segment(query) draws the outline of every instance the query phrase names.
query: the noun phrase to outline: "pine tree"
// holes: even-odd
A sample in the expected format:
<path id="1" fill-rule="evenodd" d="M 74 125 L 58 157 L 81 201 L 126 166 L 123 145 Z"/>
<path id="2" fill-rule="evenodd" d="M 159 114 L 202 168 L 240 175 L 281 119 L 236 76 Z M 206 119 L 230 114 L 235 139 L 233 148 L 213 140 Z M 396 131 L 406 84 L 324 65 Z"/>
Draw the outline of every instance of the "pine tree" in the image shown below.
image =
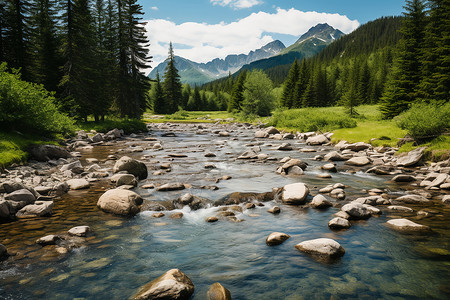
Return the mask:
<path id="1" fill-rule="evenodd" d="M 59 40 L 57 34 L 56 21 L 57 23 L 57 5 L 56 1 L 50 0 L 36 0 L 31 7 L 31 18 L 30 16 L 31 30 L 30 45 L 33 61 L 31 72 L 34 83 L 35 82 L 43 84 L 46 89 L 50 91 L 57 91 L 60 78 L 60 68 L 62 61 L 58 51 L 59 45 Z"/>
<path id="2" fill-rule="evenodd" d="M 380 110 L 385 118 L 391 118 L 397 115 L 401 112 L 407 109 L 408 105 L 416 99 L 417 95 L 418 86 L 421 81 L 421 65 L 420 60 L 423 45 L 426 20 L 425 6 L 421 0 L 407 0 L 405 7 L 406 11 L 400 31 L 403 36 L 399 42 L 392 72 L 388 80 L 386 89 L 381 100 Z"/>
<path id="3" fill-rule="evenodd" d="M 290 68 L 289 74 L 284 84 L 283 95 L 282 93 L 281 102 L 282 107 L 291 108 L 294 106 L 294 96 L 296 87 L 296 83 L 298 82 L 300 74 L 300 71 L 297 59 L 296 59 L 292 65 L 291 70 Z"/>
<path id="4" fill-rule="evenodd" d="M 309 80 L 309 76 L 310 76 L 308 67 L 306 61 L 306 59 L 303 59 L 299 70 L 299 74 L 297 82 L 295 83 L 294 92 L 292 96 L 293 98 L 293 107 L 298 108 L 302 107 L 302 102 L 303 96 L 306 90 Z"/>
<path id="5" fill-rule="evenodd" d="M 189 84 L 186 84 L 183 89 L 182 94 L 182 103 L 180 104 L 183 109 L 186 109 L 191 93 L 191 88 Z"/>
<path id="6" fill-rule="evenodd" d="M 156 77 L 156 81 L 153 85 L 152 93 L 153 107 L 153 112 L 158 114 L 162 114 L 166 112 L 165 103 L 164 93 L 162 85 L 160 79 L 159 72 L 157 72 Z"/>
<path id="7" fill-rule="evenodd" d="M 6 2 L 3 19 L 5 32 L 4 36 L 5 44 L 5 52 L 6 60 L 11 68 L 21 69 L 22 78 L 28 81 L 31 79 L 29 74 L 30 64 L 28 53 L 29 45 L 29 13 L 30 5 L 28 1 L 24 0 L 15 0 Z"/>
<path id="8" fill-rule="evenodd" d="M 164 76 L 164 80 L 163 84 L 167 103 L 166 102 L 167 113 L 173 113 L 177 111 L 182 99 L 182 86 L 180 81 L 180 77 L 177 69 L 175 65 L 175 57 L 173 49 L 172 43 L 170 43 L 169 48 L 168 63 L 166 67 Z"/>
<path id="9" fill-rule="evenodd" d="M 358 80 L 357 92 L 360 103 L 367 104 L 370 102 L 370 96 L 369 94 L 371 79 L 369 68 L 369 67 L 366 60 L 359 69 Z"/>
<path id="10" fill-rule="evenodd" d="M 244 90 L 244 85 L 247 75 L 247 70 L 246 72 L 245 70 L 240 73 L 238 78 L 236 82 L 234 83 L 233 88 L 231 94 L 231 98 L 229 102 L 228 109 L 229 112 L 233 112 L 236 111 L 238 112 L 242 110 L 242 105 L 244 98 L 243 92 Z"/>
<path id="11" fill-rule="evenodd" d="M 425 36 L 425 40 L 421 59 L 422 63 L 422 71 L 421 69 L 422 80 L 419 86 L 419 97 L 428 102 L 440 102 L 444 103 L 450 99 L 450 21 L 450 1 L 446 0 L 432 0 L 428 1 L 431 7 L 430 14 L 430 20 L 426 27 Z"/>

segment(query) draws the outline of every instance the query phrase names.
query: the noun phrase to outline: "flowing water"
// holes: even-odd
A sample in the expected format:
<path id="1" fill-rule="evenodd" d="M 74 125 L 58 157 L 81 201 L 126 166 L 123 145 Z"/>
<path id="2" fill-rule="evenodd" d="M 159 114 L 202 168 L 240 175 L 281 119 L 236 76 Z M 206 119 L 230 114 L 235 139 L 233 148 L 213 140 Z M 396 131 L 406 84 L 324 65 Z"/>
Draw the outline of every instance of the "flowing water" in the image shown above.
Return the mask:
<path id="1" fill-rule="evenodd" d="M 426 236 L 406 235 L 395 232 L 385 226 L 386 220 L 404 215 L 383 210 L 383 215 L 354 223 L 348 231 L 331 231 L 326 224 L 339 209 L 333 207 L 323 211 L 268 202 L 263 206 L 237 214 L 236 218 L 245 220 L 238 223 L 222 220 L 215 223 L 205 223 L 205 218 L 215 214 L 217 207 L 191 211 L 185 206 L 182 219 L 171 219 L 169 211 L 164 218 L 153 218 L 153 212 L 145 211 L 132 218 L 125 218 L 103 213 L 96 208 L 98 197 L 110 186 L 104 182 L 98 182 L 88 191 L 72 191 L 56 200 L 52 217 L 17 221 L 0 225 L 0 241 L 12 252 L 17 252 L 15 259 L 0 264 L 0 299 L 128 299 L 143 285 L 170 269 L 178 268 L 188 275 L 195 285 L 194 299 L 204 299 L 210 284 L 219 282 L 230 290 L 234 299 L 446 299 L 450 297 L 449 209 L 436 199 L 428 206 L 411 206 L 415 211 L 427 209 L 434 213 L 429 217 L 417 221 L 415 213 L 406 216 L 417 222 L 432 227 L 433 234 Z M 320 188 L 332 183 L 340 182 L 345 184 L 348 199 L 354 199 L 364 194 L 363 189 L 380 188 L 401 194 L 408 187 L 392 185 L 389 181 L 391 176 L 368 175 L 362 172 L 338 172 L 330 179 L 317 178 L 322 163 L 311 159 L 319 153 L 325 153 L 331 148 L 319 148 L 317 153 L 284 152 L 273 150 L 273 146 L 282 142 L 267 140 L 263 143 L 252 139 L 252 132 L 235 132 L 228 139 L 211 134 L 199 135 L 189 131 L 177 132 L 177 137 L 158 137 L 163 143 L 164 151 L 145 151 L 134 156 L 150 155 L 149 160 L 172 163 L 172 172 L 159 176 L 150 175 L 148 180 L 139 184 L 177 182 L 193 184 L 191 189 L 173 192 L 159 192 L 149 189 L 136 188 L 145 199 L 158 201 L 176 198 L 187 192 L 216 201 L 231 192 L 269 192 L 272 188 L 299 181 L 309 184 L 313 195 Z M 87 240 L 87 246 L 72 251 L 67 255 L 56 255 L 51 246 L 42 247 L 34 244 L 35 240 L 47 234 L 65 233 L 72 226 L 89 225 L 94 233 Z M 260 142 L 262 151 L 279 160 L 285 156 L 300 158 L 310 164 L 302 177 L 281 176 L 274 172 L 279 164 L 274 160 L 265 163 L 234 160 L 246 149 L 246 145 Z M 347 253 L 338 261 L 332 264 L 323 264 L 293 248 L 298 242 L 321 237 L 336 239 L 345 249 Z M 110 154 L 120 153 L 117 146 L 101 146 L 83 152 L 83 158 L 94 157 L 103 160 Z M 268 247 L 264 239 L 273 231 L 285 232 L 292 237 L 281 245 Z M 278 216 L 266 212 L 275 204 L 282 208 Z M 141 140 L 131 139 L 119 147 L 147 142 Z M 186 158 L 168 158 L 169 153 L 187 154 Z M 217 168 L 210 170 L 203 169 L 206 162 L 213 162 Z M 214 152 L 218 156 L 211 158 L 204 157 L 204 150 Z M 232 180 L 214 181 L 224 175 L 230 175 Z M 219 190 L 201 189 L 200 186 L 217 186 Z M 305 146 L 291 140 L 295 147 Z M 162 132 L 154 131 L 153 135 L 160 136 Z"/>

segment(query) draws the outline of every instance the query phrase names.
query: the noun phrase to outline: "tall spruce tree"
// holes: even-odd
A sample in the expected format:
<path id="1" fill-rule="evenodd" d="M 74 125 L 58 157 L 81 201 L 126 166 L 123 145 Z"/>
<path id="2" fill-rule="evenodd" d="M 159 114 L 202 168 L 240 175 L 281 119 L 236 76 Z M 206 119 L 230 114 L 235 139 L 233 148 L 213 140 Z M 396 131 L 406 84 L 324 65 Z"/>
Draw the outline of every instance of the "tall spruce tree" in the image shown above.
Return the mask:
<path id="1" fill-rule="evenodd" d="M 228 111 L 231 112 L 237 111 L 238 112 L 242 110 L 242 104 L 244 100 L 244 96 L 243 94 L 245 81 L 247 76 L 247 71 L 245 70 L 240 73 L 238 78 L 236 82 L 234 83 L 233 88 L 231 93 L 231 97 L 228 106 Z"/>
<path id="2" fill-rule="evenodd" d="M 281 106 L 288 108 L 292 108 L 294 105 L 294 101 L 296 85 L 299 79 L 300 74 L 300 70 L 299 65 L 297 59 L 296 59 L 292 65 L 291 70 L 290 68 L 289 74 L 284 84 L 283 93 L 281 99 Z"/>
<path id="3" fill-rule="evenodd" d="M 301 65 L 299 69 L 299 73 L 297 82 L 295 83 L 293 97 L 293 107 L 298 108 L 302 107 L 302 100 L 308 84 L 310 74 L 309 73 L 308 65 L 307 64 L 306 59 L 303 59 Z"/>
<path id="4" fill-rule="evenodd" d="M 400 30 L 402 37 L 399 41 L 392 71 L 388 80 L 385 91 L 381 100 L 380 110 L 385 118 L 392 118 L 408 108 L 409 104 L 416 100 L 419 82 L 421 82 L 421 63 L 422 49 L 424 42 L 426 19 L 425 5 L 422 0 L 406 0 L 404 18 Z"/>
<path id="5" fill-rule="evenodd" d="M 168 63 L 165 70 L 163 86 L 164 88 L 166 99 L 166 113 L 173 113 L 177 111 L 182 99 L 182 86 L 180 81 L 180 77 L 177 69 L 175 65 L 175 57 L 171 41 L 169 47 Z"/>
<path id="6" fill-rule="evenodd" d="M 154 113 L 161 114 L 166 112 L 165 103 L 164 91 L 161 82 L 159 74 L 159 72 L 157 72 L 156 77 L 156 81 L 153 85 L 152 91 L 153 111 Z"/>
<path id="7" fill-rule="evenodd" d="M 59 52 L 59 41 L 57 33 L 57 3 L 53 0 L 36 0 L 32 2 L 30 19 L 31 29 L 30 45 L 31 51 L 31 56 L 33 60 L 32 67 L 30 72 L 34 82 L 43 84 L 46 89 L 50 91 L 57 91 L 61 74 L 60 69 L 62 62 Z"/>
<path id="8" fill-rule="evenodd" d="M 434 102 L 443 103 L 449 101 L 450 97 L 450 7 L 450 1 L 446 0 L 428 0 L 431 9 L 429 21 L 426 27 L 425 36 L 425 40 L 421 59 L 422 63 L 422 71 L 421 69 L 422 80 L 419 86 L 419 98 L 428 102 Z"/>

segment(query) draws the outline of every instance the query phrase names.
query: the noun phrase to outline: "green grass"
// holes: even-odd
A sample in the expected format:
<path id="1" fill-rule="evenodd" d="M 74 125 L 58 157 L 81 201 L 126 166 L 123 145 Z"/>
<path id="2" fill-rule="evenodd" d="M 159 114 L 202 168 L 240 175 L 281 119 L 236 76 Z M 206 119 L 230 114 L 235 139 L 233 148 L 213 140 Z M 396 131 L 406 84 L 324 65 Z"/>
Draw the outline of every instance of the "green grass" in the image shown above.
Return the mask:
<path id="1" fill-rule="evenodd" d="M 108 119 L 104 121 L 94 122 L 95 121 L 81 122 L 76 124 L 77 127 L 86 131 L 95 130 L 95 131 L 105 133 L 115 128 L 122 129 L 127 134 L 135 133 L 139 131 L 146 131 L 146 126 L 145 122 L 141 120 L 131 119 L 127 120 L 113 119 Z"/>
<path id="2" fill-rule="evenodd" d="M 340 128 L 351 128 L 356 126 L 356 121 L 346 115 L 342 107 L 327 107 L 323 108 L 308 108 L 285 110 L 283 111 L 279 110 L 274 113 L 272 118 L 269 121 L 268 125 L 289 131 L 299 131 L 303 132 L 314 131 L 329 131 Z"/>
<path id="3" fill-rule="evenodd" d="M 43 141 L 43 138 L 39 138 L 21 134 L 17 132 L 4 132 L 0 131 L 0 168 L 4 168 L 14 163 L 21 163 L 26 162 L 29 154 L 25 151 L 30 145 L 35 144 L 56 144 L 56 142 L 51 140 Z"/>
<path id="4" fill-rule="evenodd" d="M 160 116 L 164 116 L 161 118 L 155 118 L 150 112 L 144 113 L 144 122 L 151 123 L 176 122 L 179 123 L 213 123 L 218 121 L 216 120 L 224 120 L 230 118 L 234 118 L 233 114 L 229 113 L 225 111 L 179 111 L 175 113 L 170 115 L 157 115 Z"/>

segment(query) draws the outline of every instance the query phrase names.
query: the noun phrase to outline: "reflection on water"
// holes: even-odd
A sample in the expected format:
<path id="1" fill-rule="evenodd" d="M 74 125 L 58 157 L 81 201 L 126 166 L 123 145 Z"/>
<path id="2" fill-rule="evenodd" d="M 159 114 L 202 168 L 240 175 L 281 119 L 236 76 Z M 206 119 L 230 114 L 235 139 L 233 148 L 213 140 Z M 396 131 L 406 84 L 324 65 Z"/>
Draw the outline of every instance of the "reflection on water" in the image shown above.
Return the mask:
<path id="1" fill-rule="evenodd" d="M 180 210 L 185 216 L 178 220 L 170 219 L 171 212 L 158 219 L 152 217 L 153 212 L 143 212 L 133 218 L 122 218 L 100 212 L 96 207 L 97 198 L 109 186 L 105 183 L 99 183 L 88 191 L 71 192 L 56 200 L 53 217 L 13 222 L 0 225 L 0 240 L 12 252 L 17 252 L 16 259 L 0 265 L 0 299 L 127 299 L 141 286 L 172 268 L 179 268 L 191 278 L 196 289 L 193 299 L 204 299 L 210 284 L 219 282 L 231 291 L 234 299 L 362 299 L 447 299 L 450 291 L 449 209 L 435 202 L 427 207 L 436 210 L 435 214 L 418 222 L 432 227 L 435 233 L 428 237 L 401 235 L 385 227 L 384 223 L 397 213 L 384 212 L 382 216 L 364 221 L 355 222 L 350 230 L 333 232 L 326 225 L 338 208 L 331 208 L 325 211 L 281 205 L 281 214 L 273 215 L 266 212 L 275 202 L 267 202 L 265 206 L 237 213 L 236 217 L 245 221 L 237 223 L 221 220 L 216 223 L 205 223 L 205 218 L 214 214 L 217 207 L 194 211 L 186 207 Z M 172 172 L 162 176 L 150 176 L 148 182 L 160 183 L 177 181 L 193 184 L 190 193 L 216 200 L 232 192 L 265 192 L 288 183 L 300 181 L 308 183 L 313 193 L 330 183 L 341 182 L 348 186 L 346 190 L 348 196 L 353 199 L 362 194 L 361 189 L 379 188 L 400 189 L 387 183 L 388 178 L 360 173 L 337 173 L 330 179 L 316 178 L 320 164 L 310 159 L 318 153 L 278 152 L 265 145 L 261 146 L 264 152 L 279 159 L 287 155 L 304 159 L 310 164 L 305 175 L 297 178 L 280 176 L 275 173 L 276 163 L 243 162 L 234 160 L 251 140 L 248 135 L 238 141 L 204 135 L 178 134 L 178 138 L 161 138 L 166 151 L 142 153 L 153 155 L 155 160 L 173 163 Z M 33 244 L 36 239 L 48 234 L 62 233 L 77 225 L 89 225 L 94 233 L 88 239 L 88 246 L 74 250 L 67 256 L 55 255 L 50 246 L 43 247 Z M 295 249 L 294 245 L 304 240 L 325 237 L 336 239 L 345 249 L 347 253 L 339 262 L 329 265 L 319 263 Z M 138 188 L 137 191 L 151 200 L 174 199 L 187 191 L 163 193 Z M 265 237 L 276 230 L 292 236 L 280 246 L 266 247 Z M 112 147 L 98 147 L 84 156 L 102 159 L 118 149 Z M 167 152 L 186 151 L 187 158 L 169 160 Z M 205 162 L 213 162 L 217 168 L 210 171 L 203 168 Z M 215 185 L 220 188 L 216 191 L 201 189 L 201 185 Z M 211 158 L 204 157 L 203 149 L 214 152 L 218 156 Z M 214 182 L 223 175 L 230 175 L 233 179 Z M 425 208 L 410 206 L 416 211 Z"/>

